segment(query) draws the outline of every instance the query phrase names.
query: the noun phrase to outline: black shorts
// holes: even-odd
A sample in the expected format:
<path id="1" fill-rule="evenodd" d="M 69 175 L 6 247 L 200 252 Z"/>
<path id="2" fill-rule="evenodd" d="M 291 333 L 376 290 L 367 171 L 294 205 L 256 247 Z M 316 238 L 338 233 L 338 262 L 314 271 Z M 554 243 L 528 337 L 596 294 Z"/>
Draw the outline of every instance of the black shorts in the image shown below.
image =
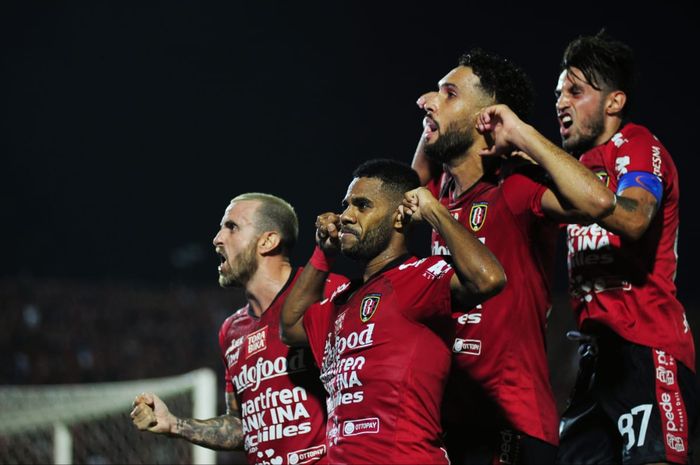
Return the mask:
<path id="1" fill-rule="evenodd" d="M 506 419 L 500 407 L 486 393 L 481 386 L 459 371 L 453 371 L 449 379 L 445 392 L 442 415 L 444 435 L 443 440 L 450 460 L 453 465 L 486 465 L 501 464 L 524 465 L 537 465 L 554 463 L 557 447 L 551 444 L 516 430 Z"/>
<path id="2" fill-rule="evenodd" d="M 611 332 L 598 336 L 584 337 L 579 348 L 581 356 L 579 372 L 569 405 L 563 415 L 560 426 L 560 442 L 557 463 L 564 464 L 638 464 L 658 462 L 689 463 L 690 450 L 690 437 L 696 423 L 698 404 L 698 388 L 695 374 L 666 352 L 628 342 Z"/>
<path id="3" fill-rule="evenodd" d="M 445 445 L 451 465 L 488 465 L 501 464 L 524 465 L 537 465 L 554 463 L 557 449 L 554 445 L 511 429 L 490 430 L 477 432 L 462 430 L 458 427 L 452 428 L 448 427 L 445 432 Z"/>

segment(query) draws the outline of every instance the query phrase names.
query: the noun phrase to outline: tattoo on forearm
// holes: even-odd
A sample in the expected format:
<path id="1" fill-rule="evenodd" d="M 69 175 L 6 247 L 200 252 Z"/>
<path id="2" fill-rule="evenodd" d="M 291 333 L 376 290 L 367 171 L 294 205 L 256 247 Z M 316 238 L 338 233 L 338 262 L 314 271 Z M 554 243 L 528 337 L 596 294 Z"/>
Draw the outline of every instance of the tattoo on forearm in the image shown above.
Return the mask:
<path id="1" fill-rule="evenodd" d="M 229 415 L 224 415 L 207 420 L 183 419 L 177 419 L 176 427 L 178 436 L 182 437 L 195 444 L 218 450 L 231 450 L 241 448 L 243 444 L 243 432 L 241 420 L 237 416 Z"/>
<path id="2" fill-rule="evenodd" d="M 617 196 L 617 206 L 618 206 L 629 212 L 635 212 L 638 208 L 639 204 L 636 200 L 628 198 L 621 196 Z"/>

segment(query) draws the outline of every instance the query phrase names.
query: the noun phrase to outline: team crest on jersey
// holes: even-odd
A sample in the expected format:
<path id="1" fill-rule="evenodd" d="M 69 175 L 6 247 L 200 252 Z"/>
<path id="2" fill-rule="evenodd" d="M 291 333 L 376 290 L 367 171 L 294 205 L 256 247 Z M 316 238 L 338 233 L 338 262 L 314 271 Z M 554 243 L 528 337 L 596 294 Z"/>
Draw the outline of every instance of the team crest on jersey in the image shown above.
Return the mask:
<path id="1" fill-rule="evenodd" d="M 480 230 L 485 222 L 487 211 L 488 206 L 488 202 L 477 202 L 472 205 L 469 217 L 469 223 L 472 230 L 476 232 Z"/>
<path id="2" fill-rule="evenodd" d="M 594 173 L 605 183 L 606 187 L 609 187 L 609 175 L 604 171 L 598 171 Z"/>
<path id="3" fill-rule="evenodd" d="M 361 321 L 365 323 L 370 320 L 376 311 L 379 305 L 381 297 L 381 294 L 376 293 L 374 294 L 370 294 L 364 297 L 361 303 L 360 307 L 360 313 Z"/>

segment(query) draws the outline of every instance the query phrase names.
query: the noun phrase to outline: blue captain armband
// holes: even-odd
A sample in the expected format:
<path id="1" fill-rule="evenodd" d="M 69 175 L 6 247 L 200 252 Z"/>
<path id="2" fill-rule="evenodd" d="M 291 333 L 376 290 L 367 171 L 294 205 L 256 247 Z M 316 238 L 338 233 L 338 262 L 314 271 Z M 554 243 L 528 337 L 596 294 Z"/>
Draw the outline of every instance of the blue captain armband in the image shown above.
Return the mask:
<path id="1" fill-rule="evenodd" d="M 624 174 L 619 180 L 616 195 L 618 195 L 626 189 L 630 187 L 639 187 L 651 193 L 657 199 L 657 204 L 661 203 L 663 192 L 663 185 L 660 178 L 648 172 L 642 171 L 635 171 Z"/>

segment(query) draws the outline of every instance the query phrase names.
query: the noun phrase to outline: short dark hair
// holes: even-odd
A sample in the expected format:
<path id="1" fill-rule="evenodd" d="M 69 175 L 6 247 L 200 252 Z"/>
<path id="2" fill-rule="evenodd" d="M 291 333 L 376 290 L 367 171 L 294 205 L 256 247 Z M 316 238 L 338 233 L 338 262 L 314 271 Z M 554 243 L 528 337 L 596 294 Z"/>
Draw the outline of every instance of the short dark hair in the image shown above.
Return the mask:
<path id="1" fill-rule="evenodd" d="M 479 48 L 475 48 L 464 54 L 459 58 L 459 65 L 471 68 L 473 72 L 479 79 L 482 87 L 487 94 L 493 96 L 495 103 L 506 104 L 522 119 L 527 119 L 532 108 L 534 99 L 534 88 L 530 79 L 524 70 L 509 60 L 493 53 L 489 53 Z"/>
<path id="2" fill-rule="evenodd" d="M 627 98 L 625 106 L 622 111 L 623 116 L 628 114 L 631 108 L 633 90 L 635 79 L 635 73 L 634 54 L 631 47 L 610 37 L 604 29 L 593 36 L 580 36 L 570 42 L 565 49 L 561 64 L 561 70 L 567 70 L 573 67 L 578 68 L 587 82 L 596 90 L 620 90 L 624 92 Z"/>
<path id="3" fill-rule="evenodd" d="M 390 159 L 373 159 L 364 162 L 355 169 L 353 173 L 353 178 L 359 178 L 363 177 L 372 178 L 376 178 L 382 181 L 384 187 L 393 193 L 398 194 L 402 196 L 406 192 L 420 187 L 420 181 L 417 172 L 405 163 Z"/>

